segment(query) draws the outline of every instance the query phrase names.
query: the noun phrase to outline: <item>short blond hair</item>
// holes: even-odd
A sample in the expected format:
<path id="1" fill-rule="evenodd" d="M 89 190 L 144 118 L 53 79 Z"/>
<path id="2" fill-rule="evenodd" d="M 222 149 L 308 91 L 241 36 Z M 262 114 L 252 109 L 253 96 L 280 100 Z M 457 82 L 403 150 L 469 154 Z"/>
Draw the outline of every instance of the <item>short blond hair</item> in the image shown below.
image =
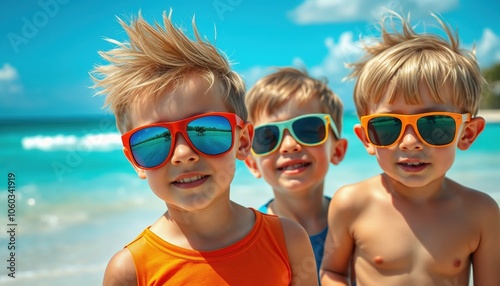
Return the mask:
<path id="1" fill-rule="evenodd" d="M 330 114 L 340 134 L 342 127 L 343 105 L 341 100 L 327 85 L 326 80 L 320 80 L 310 77 L 305 69 L 298 69 L 290 67 L 278 68 L 276 72 L 270 74 L 258 80 L 254 86 L 248 91 L 245 100 L 248 109 L 250 121 L 257 120 L 260 114 L 271 114 L 291 100 L 295 100 L 300 104 L 305 103 L 315 98 L 320 100 L 322 108 L 322 112 Z"/>
<path id="2" fill-rule="evenodd" d="M 476 60 L 474 52 L 460 48 L 458 35 L 436 15 L 431 14 L 438 22 L 449 39 L 427 33 L 417 34 L 409 23 L 411 18 L 405 19 L 393 11 L 389 11 L 389 15 L 382 18 L 380 22 L 381 32 L 381 38 L 374 44 L 364 46 L 366 54 L 360 61 L 349 65 L 353 70 L 350 76 L 357 79 L 354 90 L 354 100 L 358 116 L 370 114 L 370 104 L 378 103 L 386 91 L 390 96 L 390 103 L 398 96 L 403 96 L 407 104 L 419 104 L 421 101 L 418 88 L 420 83 L 424 83 L 434 99 L 439 103 L 444 103 L 446 92 L 453 93 L 452 103 L 463 112 L 469 112 L 476 116 L 479 106 L 482 87 L 485 83 Z M 401 31 L 396 31 L 396 21 L 401 25 Z M 393 29 L 389 31 L 385 26 L 388 22 Z"/>
<path id="3" fill-rule="evenodd" d="M 139 101 L 153 99 L 168 89 L 175 89 L 181 85 L 188 76 L 199 75 L 209 83 L 211 88 L 215 86 L 221 94 L 231 112 L 238 114 L 245 122 L 248 116 L 244 102 L 245 84 L 239 75 L 231 70 L 229 62 L 223 54 L 207 41 L 202 40 L 196 27 L 194 16 L 192 22 L 195 39 L 191 40 L 180 28 L 174 27 L 171 21 L 172 9 L 169 14 L 163 13 L 163 27 L 155 21 L 153 25 L 148 24 L 139 12 L 138 17 L 127 24 L 118 17 L 118 21 L 129 37 L 129 42 L 121 42 L 111 39 L 106 39 L 117 47 L 106 52 L 100 51 L 100 56 L 110 64 L 97 66 L 90 74 L 94 82 L 94 88 L 102 88 L 95 95 L 104 94 L 106 98 L 104 106 L 108 106 L 115 115 L 118 129 L 124 133 L 132 128 L 130 106 Z"/>

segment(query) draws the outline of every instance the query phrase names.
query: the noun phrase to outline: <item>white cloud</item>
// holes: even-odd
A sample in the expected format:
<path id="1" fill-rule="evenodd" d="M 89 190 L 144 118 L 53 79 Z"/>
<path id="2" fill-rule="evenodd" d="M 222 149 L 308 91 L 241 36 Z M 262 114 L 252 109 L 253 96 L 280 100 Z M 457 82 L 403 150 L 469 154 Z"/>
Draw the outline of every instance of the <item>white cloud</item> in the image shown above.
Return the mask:
<path id="1" fill-rule="evenodd" d="M 247 86 L 247 89 L 251 88 L 256 82 L 257 80 L 274 71 L 271 68 L 258 66 L 254 66 L 247 70 L 240 73 L 242 76 Z"/>
<path id="2" fill-rule="evenodd" d="M 338 43 L 335 43 L 334 39 L 330 37 L 326 38 L 324 43 L 328 51 L 327 55 L 324 59 L 321 65 L 310 68 L 313 76 L 318 76 L 322 75 L 334 78 L 338 81 L 347 75 L 347 69 L 344 67 L 345 63 L 351 62 L 357 60 L 362 52 L 359 41 L 353 42 L 353 32 L 345 32 L 340 35 Z"/>
<path id="3" fill-rule="evenodd" d="M 347 76 L 350 71 L 345 66 L 346 63 L 356 61 L 361 55 L 362 50 L 360 41 L 353 41 L 353 32 L 345 32 L 340 35 L 337 43 L 333 38 L 329 37 L 325 39 L 324 44 L 328 51 L 322 62 L 318 65 L 312 66 L 307 65 L 302 59 L 298 57 L 291 59 L 291 66 L 298 67 L 306 67 L 310 75 L 316 78 L 320 79 L 327 78 L 329 86 L 334 92 L 342 98 L 346 110 L 352 110 L 354 107 L 352 98 L 353 82 L 344 82 L 343 79 Z M 272 69 L 255 66 L 241 73 L 242 74 L 248 87 L 252 87 L 257 80 L 273 71 Z"/>
<path id="4" fill-rule="evenodd" d="M 495 63 L 500 63 L 500 37 L 491 30 L 487 28 L 483 30 L 483 34 L 480 40 L 476 44 L 476 54 L 480 67 L 488 67 Z"/>
<path id="5" fill-rule="evenodd" d="M 348 75 L 348 69 L 344 67 L 346 63 L 355 61 L 360 57 L 362 52 L 360 41 L 353 41 L 353 32 L 344 32 L 339 36 L 338 44 L 332 37 L 327 37 L 324 42 L 324 44 L 328 51 L 321 64 L 314 66 L 308 66 L 302 59 L 298 57 L 291 59 L 291 65 L 297 67 L 305 66 L 309 71 L 310 74 L 315 77 L 327 77 L 330 82 L 341 82 L 344 77 Z M 246 83 L 250 87 L 260 78 L 274 71 L 272 68 L 257 66 L 255 66 L 245 71 L 242 71 L 241 73 Z"/>
<path id="6" fill-rule="evenodd" d="M 324 43 L 328 51 L 322 62 L 318 65 L 309 68 L 311 75 L 317 78 L 327 78 L 329 85 L 336 94 L 340 96 L 344 103 L 346 110 L 352 110 L 354 107 L 352 96 L 354 84 L 354 81 L 345 81 L 345 79 L 351 71 L 344 66 L 348 63 L 351 63 L 358 60 L 361 56 L 363 52 L 361 42 L 357 40 L 354 40 L 352 32 L 345 32 L 340 35 L 337 43 L 333 38 L 327 37 Z M 369 39 L 364 39 L 364 41 L 369 41 Z"/>
<path id="7" fill-rule="evenodd" d="M 5 115 L 7 111 L 11 111 L 13 107 L 19 106 L 19 102 L 24 102 L 25 100 L 23 96 L 23 88 L 19 81 L 19 76 L 17 70 L 12 66 L 8 63 L 4 63 L 0 70 L 0 102 L 2 103 L 0 106 L 0 114 Z"/>
<path id="8" fill-rule="evenodd" d="M 18 79 L 18 75 L 17 70 L 8 63 L 4 63 L 3 67 L 1 68 L 0 69 L 0 82 L 9 82 Z"/>
<path id="9" fill-rule="evenodd" d="M 431 11 L 435 13 L 440 13 L 448 11 L 452 9 L 458 5 L 459 0 L 442 0 L 438 1 L 432 0 L 415 0 L 411 1 L 383 0 L 306 0 L 288 14 L 293 21 L 299 24 L 330 23 L 360 21 L 372 21 L 386 8 L 406 13 L 410 12 L 413 17 L 422 17 L 429 16 Z"/>
<path id="10" fill-rule="evenodd" d="M 0 70 L 0 97 L 3 98 L 9 95 L 21 93 L 23 89 L 19 82 L 19 78 L 17 70 L 8 63 L 4 63 Z M 8 102 L 5 99 L 3 103 Z"/>

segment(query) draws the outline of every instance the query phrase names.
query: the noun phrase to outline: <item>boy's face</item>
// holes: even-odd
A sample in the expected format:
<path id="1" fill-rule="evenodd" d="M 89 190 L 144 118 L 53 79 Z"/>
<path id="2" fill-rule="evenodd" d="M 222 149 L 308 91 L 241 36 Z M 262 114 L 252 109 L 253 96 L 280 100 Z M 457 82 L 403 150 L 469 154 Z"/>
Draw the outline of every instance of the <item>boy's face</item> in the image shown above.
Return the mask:
<path id="1" fill-rule="evenodd" d="M 235 170 L 235 158 L 242 160 L 250 153 L 251 136 L 249 136 L 249 129 L 247 125 L 242 129 L 236 126 L 233 135 L 233 146 L 231 150 L 221 156 L 209 157 L 192 148 L 181 133 L 171 135 L 176 137 L 173 143 L 171 156 L 167 160 L 166 164 L 156 169 L 146 170 L 134 166 L 140 177 L 148 179 L 148 183 L 155 194 L 167 203 L 170 208 L 176 208 L 191 211 L 201 210 L 222 200 L 227 200 L 227 195 Z M 208 90 L 209 85 L 201 77 L 192 76 L 186 80 L 186 84 L 173 91 L 169 90 L 155 100 L 145 100 L 131 108 L 133 124 L 134 128 L 152 123 L 176 121 L 208 112 L 229 112 L 215 88 Z M 211 135 L 204 134 L 208 140 Z"/>
<path id="2" fill-rule="evenodd" d="M 330 163 L 338 164 L 342 159 L 344 155 L 346 147 L 346 142 L 344 139 L 336 140 L 331 129 L 325 143 L 317 146 L 305 146 L 296 141 L 289 131 L 285 129 L 282 140 L 275 151 L 269 154 L 262 156 L 249 156 L 245 162 L 250 171 L 258 178 L 262 176 L 275 192 L 282 192 L 286 194 L 308 192 L 313 189 L 319 189 L 323 190 L 323 182 L 328 170 Z M 285 121 L 303 115 L 314 113 L 323 113 L 321 107 L 319 100 L 313 100 L 305 104 L 298 105 L 295 100 L 290 100 L 289 102 L 271 114 L 259 114 L 257 120 L 252 124 L 256 127 L 263 124 Z"/>
<path id="3" fill-rule="evenodd" d="M 470 123 L 462 123 L 457 132 L 457 138 L 451 145 L 444 147 L 437 147 L 426 144 L 417 136 L 416 131 L 412 126 L 403 126 L 403 134 L 393 145 L 387 148 L 377 147 L 370 143 L 360 125 L 355 125 L 355 131 L 357 135 L 363 142 L 369 154 L 376 155 L 379 164 L 385 173 L 395 180 L 408 187 L 424 187 L 443 178 L 454 162 L 457 146 L 464 150 L 469 147 L 462 148 L 464 138 L 468 132 L 464 132 L 464 126 L 468 126 Z M 388 101 L 389 96 L 385 95 L 379 103 L 371 103 L 370 114 L 380 114 L 384 113 L 410 115 L 431 112 L 447 112 L 460 113 L 460 110 L 451 104 L 451 93 L 448 98 L 444 103 L 438 103 L 433 99 L 425 85 L 421 84 L 419 90 L 422 104 L 418 105 L 411 105 L 407 104 L 402 96 L 397 97 L 393 103 Z"/>

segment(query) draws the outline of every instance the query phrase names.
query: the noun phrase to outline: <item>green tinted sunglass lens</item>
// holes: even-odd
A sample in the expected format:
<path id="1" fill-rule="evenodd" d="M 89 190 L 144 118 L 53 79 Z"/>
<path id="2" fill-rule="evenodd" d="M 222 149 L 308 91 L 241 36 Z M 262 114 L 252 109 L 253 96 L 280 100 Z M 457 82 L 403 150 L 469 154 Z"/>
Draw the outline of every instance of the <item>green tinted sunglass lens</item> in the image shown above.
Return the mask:
<path id="1" fill-rule="evenodd" d="M 369 119 L 368 126 L 368 135 L 370 140 L 374 145 L 381 146 L 387 146 L 393 144 L 397 140 L 400 135 L 402 128 L 402 122 L 398 118 L 387 116 L 380 117 Z"/>
<path id="2" fill-rule="evenodd" d="M 455 121 L 452 117 L 445 115 L 432 115 L 419 118 L 417 121 L 417 126 L 421 137 L 429 144 L 438 146 L 450 144 L 454 140 L 456 131 L 456 125 Z"/>

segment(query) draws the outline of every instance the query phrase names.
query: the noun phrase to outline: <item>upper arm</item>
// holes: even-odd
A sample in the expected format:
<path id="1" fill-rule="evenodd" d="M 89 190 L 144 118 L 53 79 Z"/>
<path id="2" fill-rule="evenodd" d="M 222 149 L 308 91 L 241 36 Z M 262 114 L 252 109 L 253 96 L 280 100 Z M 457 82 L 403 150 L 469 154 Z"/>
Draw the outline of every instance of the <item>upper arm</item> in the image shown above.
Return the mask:
<path id="1" fill-rule="evenodd" d="M 103 286 L 114 286 L 137 285 L 137 279 L 134 261 L 132 256 L 130 252 L 126 247 L 114 255 L 109 262 L 105 271 L 103 282 Z"/>
<path id="2" fill-rule="evenodd" d="M 335 282 L 340 283 L 337 285 L 348 285 L 351 266 L 351 262 L 355 244 L 351 228 L 355 216 L 352 192 L 354 191 L 353 186 L 347 186 L 338 190 L 332 198 L 329 206 L 328 215 L 328 232 L 325 243 L 323 259 L 320 273 L 322 285 L 334 285 Z"/>
<path id="3" fill-rule="evenodd" d="M 280 218 L 280 220 L 284 234 L 290 263 L 292 270 L 292 285 L 317 285 L 318 283 L 317 271 L 315 259 L 310 240 L 305 230 L 297 223 L 285 218 Z"/>
<path id="4" fill-rule="evenodd" d="M 485 201 L 481 201 L 479 205 L 481 209 L 477 218 L 475 218 L 481 228 L 480 233 L 481 233 L 479 245 L 472 256 L 474 285 L 500 285 L 500 271 L 498 271 L 498 265 L 500 265 L 500 211 L 498 205 L 494 200 L 488 197 Z"/>

